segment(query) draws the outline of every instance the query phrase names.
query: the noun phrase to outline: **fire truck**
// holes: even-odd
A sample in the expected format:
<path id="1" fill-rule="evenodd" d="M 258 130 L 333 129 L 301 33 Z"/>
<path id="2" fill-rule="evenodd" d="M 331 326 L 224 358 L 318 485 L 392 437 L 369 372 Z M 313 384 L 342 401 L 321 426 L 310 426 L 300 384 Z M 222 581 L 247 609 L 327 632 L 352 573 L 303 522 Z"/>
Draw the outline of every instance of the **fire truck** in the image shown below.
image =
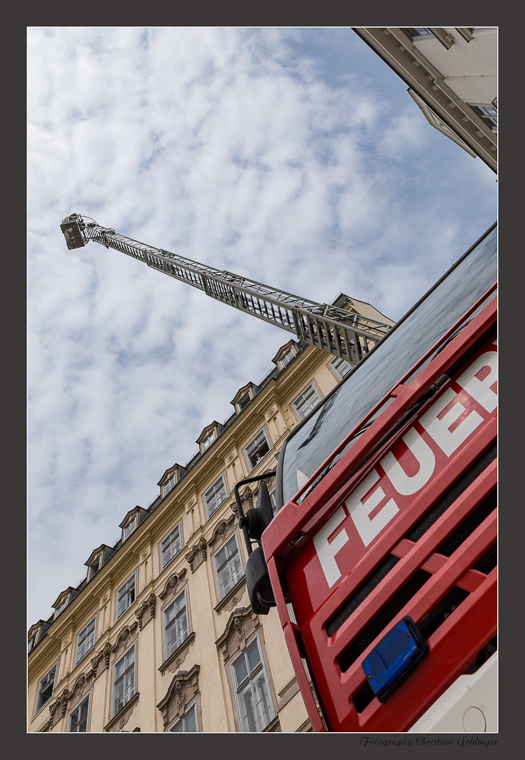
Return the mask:
<path id="1" fill-rule="evenodd" d="M 497 380 L 497 314 L 496 310 L 497 228 L 494 224 L 394 327 L 354 313 L 311 301 L 133 240 L 74 213 L 60 225 L 69 249 L 84 247 L 90 240 L 120 251 L 229 305 L 296 334 L 299 339 L 355 364 L 339 385 L 291 432 L 280 450 L 277 470 L 240 481 L 234 489 L 239 518 L 249 556 L 245 572 L 253 612 L 264 616 L 276 606 L 294 669 L 314 732 L 492 732 L 497 730 Z M 257 505 L 244 514 L 239 488 L 260 480 Z M 265 480 L 277 477 L 277 510 L 275 517 Z"/>
<path id="2" fill-rule="evenodd" d="M 248 549 L 247 579 L 252 607 L 260 615 L 276 607 L 312 726 L 315 731 L 356 732 L 488 732 L 497 731 L 497 449 L 497 340 L 496 323 L 497 230 L 495 225 L 482 236 L 289 436 L 280 451 L 277 472 L 277 514 L 273 518 L 267 488 L 261 483 L 257 506 L 244 515 L 238 489 L 246 480 L 236 487 L 237 506 Z"/>

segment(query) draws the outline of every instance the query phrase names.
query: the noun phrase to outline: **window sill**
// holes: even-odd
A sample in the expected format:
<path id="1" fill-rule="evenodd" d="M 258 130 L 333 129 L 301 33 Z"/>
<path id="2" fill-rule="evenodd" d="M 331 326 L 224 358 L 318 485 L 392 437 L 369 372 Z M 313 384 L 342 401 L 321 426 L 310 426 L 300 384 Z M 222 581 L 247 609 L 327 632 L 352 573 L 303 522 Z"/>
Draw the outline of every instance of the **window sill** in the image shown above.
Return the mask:
<path id="1" fill-rule="evenodd" d="M 219 602 L 214 608 L 214 611 L 220 614 L 221 611 L 227 606 L 228 602 L 232 600 L 235 595 L 243 586 L 246 582 L 246 577 L 244 574 L 242 577 L 229 591 Z"/>
<path id="2" fill-rule="evenodd" d="M 131 711 L 139 699 L 139 694 L 137 691 L 134 695 L 103 728 L 104 731 L 109 731 L 121 720 L 125 718 L 126 711 Z"/>
<path id="3" fill-rule="evenodd" d="M 159 668 L 159 670 L 164 676 L 166 670 L 170 670 L 170 666 L 180 658 L 182 663 L 186 656 L 187 652 L 194 641 L 196 636 L 195 632 L 191 632 L 180 646 L 163 662 Z"/>

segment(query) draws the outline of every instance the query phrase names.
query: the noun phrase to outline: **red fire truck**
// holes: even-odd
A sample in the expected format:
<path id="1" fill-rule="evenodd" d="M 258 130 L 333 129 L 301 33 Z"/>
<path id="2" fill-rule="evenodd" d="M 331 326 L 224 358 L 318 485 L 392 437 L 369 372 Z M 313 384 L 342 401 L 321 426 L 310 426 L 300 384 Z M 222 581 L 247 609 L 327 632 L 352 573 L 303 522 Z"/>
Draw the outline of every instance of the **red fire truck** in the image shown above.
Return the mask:
<path id="1" fill-rule="evenodd" d="M 254 612 L 266 614 L 276 606 L 313 730 L 337 732 L 496 731 L 497 705 L 497 518 L 496 507 L 497 451 L 496 319 L 497 231 L 494 224 L 289 436 L 281 451 L 277 471 L 277 513 L 273 518 L 268 493 L 262 477 L 257 506 L 244 515 L 238 490 L 244 481 L 235 487 L 240 521 L 248 547 L 247 583 Z"/>

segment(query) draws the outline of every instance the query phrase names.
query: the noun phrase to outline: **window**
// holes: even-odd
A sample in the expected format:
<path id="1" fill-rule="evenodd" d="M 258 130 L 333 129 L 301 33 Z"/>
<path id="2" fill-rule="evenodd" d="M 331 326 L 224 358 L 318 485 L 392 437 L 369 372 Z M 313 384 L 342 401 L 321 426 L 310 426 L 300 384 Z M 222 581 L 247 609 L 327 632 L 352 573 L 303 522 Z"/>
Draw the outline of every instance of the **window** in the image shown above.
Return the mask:
<path id="1" fill-rule="evenodd" d="M 198 732 L 197 714 L 196 707 L 196 703 L 194 703 L 186 712 L 183 717 L 174 724 L 169 730 L 171 732 Z"/>
<path id="2" fill-rule="evenodd" d="M 78 635 L 77 643 L 76 664 L 78 664 L 83 657 L 94 647 L 95 640 L 96 616 L 88 624 Z"/>
<path id="3" fill-rule="evenodd" d="M 340 380 L 347 374 L 354 365 L 348 361 L 339 357 L 335 357 L 329 364 L 329 365 Z"/>
<path id="4" fill-rule="evenodd" d="M 300 420 L 306 417 L 317 405 L 322 399 L 312 383 L 295 399 L 292 405 L 296 412 Z"/>
<path id="5" fill-rule="evenodd" d="M 131 520 L 124 526 L 123 531 L 123 540 L 125 541 L 131 534 L 136 528 L 137 524 L 137 517 L 136 515 L 131 518 Z"/>
<path id="6" fill-rule="evenodd" d="M 89 705 L 89 696 L 69 715 L 68 732 L 87 732 Z"/>
<path id="7" fill-rule="evenodd" d="M 483 104 L 469 103 L 470 106 L 486 125 L 495 132 L 497 129 L 497 107 L 493 104 Z"/>
<path id="8" fill-rule="evenodd" d="M 403 30 L 411 40 L 416 39 L 422 37 L 427 37 L 432 36 L 432 32 L 431 32 L 430 28 L 404 28 Z"/>
<path id="9" fill-rule="evenodd" d="M 117 619 L 132 605 L 136 597 L 136 573 L 117 591 Z"/>
<path id="10" fill-rule="evenodd" d="M 203 454 L 215 440 L 215 430 L 212 430 L 203 440 L 201 443 L 202 449 Z"/>
<path id="11" fill-rule="evenodd" d="M 245 652 L 231 665 L 233 675 L 237 706 L 241 730 L 245 732 L 261 732 L 271 721 L 275 715 L 269 693 L 269 689 L 264 666 L 260 652 L 257 638 L 246 648 Z"/>
<path id="12" fill-rule="evenodd" d="M 264 428 L 251 442 L 244 450 L 251 468 L 254 468 L 263 457 L 270 451 L 270 447 Z"/>
<path id="13" fill-rule="evenodd" d="M 189 634 L 186 592 L 184 590 L 164 612 L 165 640 L 165 647 L 166 659 L 182 644 Z"/>
<path id="14" fill-rule="evenodd" d="M 34 647 L 36 643 L 37 634 L 35 632 L 30 638 L 28 642 L 28 654 L 31 652 Z"/>
<path id="15" fill-rule="evenodd" d="M 55 664 L 51 670 L 40 680 L 37 695 L 36 712 L 38 712 L 51 698 L 53 694 L 57 669 L 57 664 Z"/>
<path id="16" fill-rule="evenodd" d="M 224 477 L 221 475 L 220 477 L 204 495 L 204 499 L 208 518 L 212 515 L 225 500 L 227 497 L 227 492 Z"/>
<path id="17" fill-rule="evenodd" d="M 96 574 L 100 568 L 102 557 L 100 554 L 96 559 L 94 563 L 94 564 L 88 566 L 88 581 L 92 579 Z"/>
<path id="18" fill-rule="evenodd" d="M 215 565 L 219 591 L 219 599 L 224 598 L 231 588 L 233 588 L 243 575 L 243 571 L 236 535 L 234 534 L 225 545 L 215 556 Z"/>
<path id="19" fill-rule="evenodd" d="M 294 350 L 293 348 L 289 348 L 286 352 L 279 360 L 280 366 L 281 364 L 281 369 L 284 369 L 296 355 Z"/>
<path id="20" fill-rule="evenodd" d="M 67 606 L 68 602 L 68 596 L 66 596 L 55 610 L 54 617 L 55 620 Z"/>
<path id="21" fill-rule="evenodd" d="M 166 496 L 169 491 L 175 486 L 176 482 L 176 474 L 174 473 L 164 485 L 163 488 L 163 495 Z"/>
<path id="22" fill-rule="evenodd" d="M 251 399 L 251 397 L 249 391 L 248 391 L 242 395 L 237 402 L 238 412 L 240 412 L 245 408 L 246 408 L 249 403 Z"/>
<path id="23" fill-rule="evenodd" d="M 161 549 L 161 566 L 163 570 L 182 549 L 181 528 L 181 523 L 179 522 L 166 538 L 164 538 L 160 545 Z"/>
<path id="24" fill-rule="evenodd" d="M 116 715 L 134 695 L 135 691 L 135 648 L 134 646 L 114 665 L 113 700 L 113 707 L 112 716 Z"/>

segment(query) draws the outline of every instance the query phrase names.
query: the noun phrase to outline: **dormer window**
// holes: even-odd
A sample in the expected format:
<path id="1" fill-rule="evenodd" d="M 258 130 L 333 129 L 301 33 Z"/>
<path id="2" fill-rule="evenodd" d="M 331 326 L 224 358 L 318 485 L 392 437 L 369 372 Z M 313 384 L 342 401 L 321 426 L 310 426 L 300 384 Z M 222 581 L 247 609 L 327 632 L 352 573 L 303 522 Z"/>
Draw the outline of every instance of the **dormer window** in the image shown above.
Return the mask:
<path id="1" fill-rule="evenodd" d="M 166 496 L 169 492 L 175 486 L 176 482 L 176 474 L 174 473 L 170 478 L 163 486 L 163 495 Z"/>
<path id="2" fill-rule="evenodd" d="M 298 350 L 297 344 L 292 340 L 280 348 L 273 361 L 277 366 L 281 371 L 294 359 L 297 354 Z"/>
<path id="3" fill-rule="evenodd" d="M 246 408 L 249 403 L 251 399 L 249 392 L 245 392 L 239 399 L 237 403 L 238 409 L 239 412 Z"/>
<path id="4" fill-rule="evenodd" d="M 68 603 L 68 598 L 66 597 L 55 610 L 54 617 L 56 619 L 66 607 Z"/>
<path id="5" fill-rule="evenodd" d="M 31 652 L 34 647 L 36 643 L 37 634 L 35 633 L 29 638 L 28 643 L 28 654 Z"/>
<path id="6" fill-rule="evenodd" d="M 88 581 L 92 579 L 96 574 L 100 568 L 101 560 L 101 555 L 99 555 L 96 559 L 93 564 L 91 564 L 88 568 Z"/>
<path id="7" fill-rule="evenodd" d="M 254 383 L 250 382 L 238 390 L 237 394 L 231 402 L 238 414 L 242 412 L 249 404 L 252 399 L 253 399 L 260 389 Z"/>
<path id="8" fill-rule="evenodd" d="M 137 505 L 134 509 L 130 510 L 126 515 L 124 519 L 119 525 L 122 529 L 122 542 L 126 541 L 148 515 L 148 511 Z"/>
<path id="9" fill-rule="evenodd" d="M 73 587 L 69 587 L 65 592 L 62 592 L 54 604 L 52 605 L 55 611 L 53 617 L 54 621 L 65 609 L 74 596 L 78 593 Z"/>
<path id="10" fill-rule="evenodd" d="M 215 430 L 212 430 L 203 440 L 201 443 L 202 450 L 203 452 L 207 450 L 215 440 L 216 439 L 216 435 Z"/>
<path id="11" fill-rule="evenodd" d="M 123 528 L 123 542 L 130 536 L 132 532 L 134 532 L 137 526 L 137 517 L 135 514 Z"/>

